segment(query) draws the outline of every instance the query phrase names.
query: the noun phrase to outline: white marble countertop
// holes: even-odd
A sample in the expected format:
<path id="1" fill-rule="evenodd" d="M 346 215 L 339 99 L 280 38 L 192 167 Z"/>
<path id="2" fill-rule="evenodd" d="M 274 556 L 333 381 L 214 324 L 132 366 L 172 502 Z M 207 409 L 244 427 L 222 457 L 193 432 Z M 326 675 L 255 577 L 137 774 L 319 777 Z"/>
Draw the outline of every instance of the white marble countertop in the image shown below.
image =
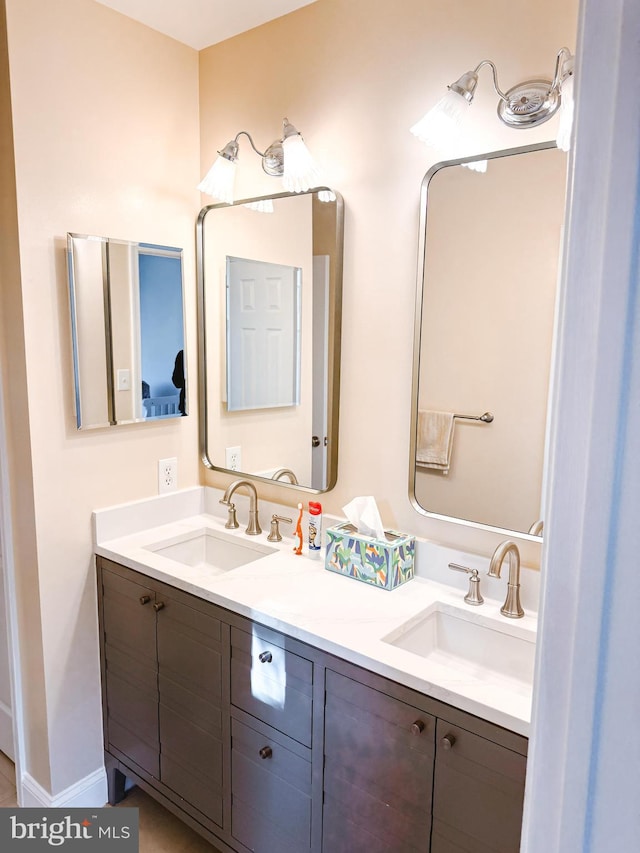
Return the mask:
<path id="1" fill-rule="evenodd" d="M 294 555 L 290 536 L 279 543 L 267 543 L 266 532 L 258 537 L 224 529 L 224 520 L 205 511 L 110 538 L 103 537 L 126 531 L 127 525 L 110 525 L 94 522 L 97 554 L 211 602 L 452 705 L 518 733 L 528 736 L 531 708 L 531 686 L 523 679 L 506 679 L 489 669 L 475 668 L 473 672 L 459 671 L 389 644 L 383 640 L 410 620 L 415 620 L 436 601 L 464 611 L 467 619 L 488 625 L 499 632 L 531 639 L 535 636 L 537 621 L 535 614 L 511 621 L 498 613 L 501 602 L 487 597 L 481 607 L 466 605 L 460 589 L 419 576 L 390 592 L 324 570 L 324 560 Z M 238 541 L 274 547 L 274 552 L 230 571 L 216 574 L 204 568 L 192 568 L 148 549 L 151 545 L 205 528 L 235 537 Z"/>

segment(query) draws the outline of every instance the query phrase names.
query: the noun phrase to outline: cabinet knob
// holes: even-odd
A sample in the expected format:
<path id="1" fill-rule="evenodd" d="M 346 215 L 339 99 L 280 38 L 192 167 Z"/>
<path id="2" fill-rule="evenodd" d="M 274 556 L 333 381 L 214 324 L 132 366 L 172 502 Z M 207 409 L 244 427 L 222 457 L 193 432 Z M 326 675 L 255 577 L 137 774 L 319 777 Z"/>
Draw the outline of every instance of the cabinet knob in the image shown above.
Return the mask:
<path id="1" fill-rule="evenodd" d="M 265 651 L 259 654 L 259 659 L 261 663 L 271 663 L 273 658 L 272 653 L 269 651 Z"/>
<path id="2" fill-rule="evenodd" d="M 141 605 L 145 605 L 149 603 L 151 600 L 151 596 L 147 595 L 144 595 L 139 598 L 139 602 Z"/>
<path id="3" fill-rule="evenodd" d="M 159 601 L 161 602 L 154 603 L 153 607 L 156 612 L 162 610 L 165 606 L 164 602 Z"/>
<path id="4" fill-rule="evenodd" d="M 268 759 L 272 757 L 273 751 L 272 753 L 272 748 L 268 746 L 265 746 L 259 750 L 259 756 L 263 759 Z"/>
<path id="5" fill-rule="evenodd" d="M 441 740 L 441 745 L 444 750 L 450 750 L 454 745 L 456 741 L 455 736 L 451 734 L 446 734 Z"/>
<path id="6" fill-rule="evenodd" d="M 425 727 L 425 723 L 419 719 L 412 724 L 410 728 L 411 733 L 415 735 L 420 735 L 424 731 Z"/>

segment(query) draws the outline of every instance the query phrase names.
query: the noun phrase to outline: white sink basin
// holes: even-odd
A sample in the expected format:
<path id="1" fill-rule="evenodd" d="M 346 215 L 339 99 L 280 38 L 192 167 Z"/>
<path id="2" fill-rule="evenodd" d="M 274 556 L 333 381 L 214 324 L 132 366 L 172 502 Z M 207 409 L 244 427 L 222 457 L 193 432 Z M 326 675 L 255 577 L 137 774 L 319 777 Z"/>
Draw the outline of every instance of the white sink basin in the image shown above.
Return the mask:
<path id="1" fill-rule="evenodd" d="M 273 553 L 277 550 L 257 542 L 244 541 L 214 530 L 203 528 L 147 546 L 148 550 L 181 564 L 191 567 L 207 570 L 214 573 L 222 573 L 239 567 Z"/>
<path id="2" fill-rule="evenodd" d="M 530 687 L 533 682 L 536 631 L 508 622 L 505 618 L 504 624 L 475 612 L 470 612 L 441 602 L 437 602 L 426 611 L 399 627 L 385 637 L 383 641 L 422 657 L 462 676 L 485 681 L 496 678 L 503 682 L 507 681 Z"/>

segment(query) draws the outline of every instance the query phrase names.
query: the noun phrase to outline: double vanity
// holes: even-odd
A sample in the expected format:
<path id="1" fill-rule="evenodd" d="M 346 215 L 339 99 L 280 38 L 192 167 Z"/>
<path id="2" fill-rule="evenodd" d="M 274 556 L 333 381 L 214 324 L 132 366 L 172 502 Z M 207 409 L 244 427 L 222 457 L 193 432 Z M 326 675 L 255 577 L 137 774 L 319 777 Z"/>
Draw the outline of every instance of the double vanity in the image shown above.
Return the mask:
<path id="1" fill-rule="evenodd" d="M 536 631 L 536 616 L 508 620 L 499 611 L 506 581 L 483 581 L 485 602 L 480 608 L 464 603 L 465 579 L 448 570 L 444 548 L 435 567 L 430 543 L 418 542 L 415 579 L 389 593 L 326 571 L 321 559 L 294 555 L 291 538 L 269 543 L 266 535 L 247 535 L 243 527 L 227 531 L 217 489 L 195 489 L 95 514 L 104 712 L 104 739 L 110 803 L 123 798 L 126 778 L 136 782 L 223 851 L 356 853 L 360 851 L 456 853 L 519 850 Z M 282 507 L 264 505 L 262 525 Z M 246 521 L 244 500 L 239 508 L 240 522 Z"/>

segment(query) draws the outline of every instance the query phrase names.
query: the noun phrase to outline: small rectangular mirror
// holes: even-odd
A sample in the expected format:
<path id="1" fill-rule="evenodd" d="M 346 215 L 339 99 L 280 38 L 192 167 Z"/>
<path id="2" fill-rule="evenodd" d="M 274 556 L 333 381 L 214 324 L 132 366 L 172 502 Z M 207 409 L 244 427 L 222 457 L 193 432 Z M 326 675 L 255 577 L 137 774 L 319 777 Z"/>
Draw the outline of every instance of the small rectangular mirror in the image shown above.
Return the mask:
<path id="1" fill-rule="evenodd" d="M 67 250 L 75 387 L 76 421 L 79 430 L 178 417 L 187 414 L 184 333 L 182 250 L 178 248 L 68 233 Z"/>

